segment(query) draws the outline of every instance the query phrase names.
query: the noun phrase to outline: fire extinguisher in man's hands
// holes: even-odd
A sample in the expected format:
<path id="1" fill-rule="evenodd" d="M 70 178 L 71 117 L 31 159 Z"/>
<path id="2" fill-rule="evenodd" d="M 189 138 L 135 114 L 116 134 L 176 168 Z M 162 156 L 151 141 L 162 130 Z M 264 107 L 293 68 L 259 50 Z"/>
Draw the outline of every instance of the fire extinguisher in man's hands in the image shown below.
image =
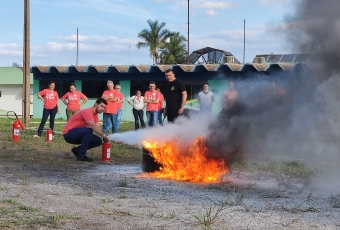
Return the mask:
<path id="1" fill-rule="evenodd" d="M 105 133 L 103 133 L 102 137 L 103 139 L 104 144 L 105 143 L 109 142 L 109 139 Z"/>

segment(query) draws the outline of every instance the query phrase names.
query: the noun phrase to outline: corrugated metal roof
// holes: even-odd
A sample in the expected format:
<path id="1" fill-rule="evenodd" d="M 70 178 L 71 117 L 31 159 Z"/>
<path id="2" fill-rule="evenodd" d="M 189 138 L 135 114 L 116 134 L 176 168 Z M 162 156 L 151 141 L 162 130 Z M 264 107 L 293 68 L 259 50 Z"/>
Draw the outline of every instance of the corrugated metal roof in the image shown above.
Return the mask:
<path id="1" fill-rule="evenodd" d="M 96 70 L 100 73 L 104 73 L 107 68 L 107 66 L 94 66 Z"/>
<path id="2" fill-rule="evenodd" d="M 151 66 L 145 65 L 137 65 L 136 68 L 142 73 L 147 72 L 147 71 L 150 67 Z"/>
<path id="3" fill-rule="evenodd" d="M 242 69 L 244 65 L 238 64 L 225 64 L 233 71 L 240 71 Z"/>
<path id="4" fill-rule="evenodd" d="M 252 64 L 256 69 L 258 71 L 265 71 L 269 65 L 267 64 L 258 64 L 254 63 Z"/>
<path id="5" fill-rule="evenodd" d="M 85 70 L 89 69 L 87 68 L 91 66 L 74 66 L 77 70 L 79 72 L 85 72 Z"/>
<path id="6" fill-rule="evenodd" d="M 94 65 L 86 66 L 35 66 L 31 67 L 31 72 L 38 70 L 41 73 L 53 73 L 57 72 L 62 73 L 116 73 L 160 73 L 164 72 L 168 69 L 171 69 L 175 72 L 203 72 L 210 71 L 208 72 L 221 71 L 255 71 L 259 72 L 276 69 L 276 70 L 289 71 L 293 70 L 297 63 L 267 63 L 259 64 L 255 63 L 239 64 L 229 64 L 214 64 L 192 65 L 184 65 L 186 64 L 178 65 L 133 65 L 129 66 L 125 65 L 109 66 L 98 66 Z M 302 64 L 304 65 L 308 68 L 307 64 Z"/>
<path id="7" fill-rule="evenodd" d="M 69 68 L 66 66 L 55 66 L 55 67 L 59 72 L 60 73 L 65 73 L 65 71 Z"/>
<path id="8" fill-rule="evenodd" d="M 129 67 L 130 66 L 114 66 L 120 73 L 124 73 Z"/>

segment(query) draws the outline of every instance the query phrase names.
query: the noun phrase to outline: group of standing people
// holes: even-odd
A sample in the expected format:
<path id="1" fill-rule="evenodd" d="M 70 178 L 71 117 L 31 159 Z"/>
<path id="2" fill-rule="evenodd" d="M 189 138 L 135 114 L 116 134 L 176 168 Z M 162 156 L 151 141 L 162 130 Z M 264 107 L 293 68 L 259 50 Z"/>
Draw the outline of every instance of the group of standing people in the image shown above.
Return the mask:
<path id="1" fill-rule="evenodd" d="M 109 80 L 108 82 L 107 80 L 107 87 L 108 89 L 103 92 L 102 97 L 102 98 L 106 100 L 108 104 L 104 111 L 103 116 L 103 132 L 107 134 L 110 129 L 111 129 L 112 133 L 115 133 L 119 131 L 122 113 L 122 109 L 124 101 L 124 94 L 120 92 L 121 88 L 122 87 L 118 84 L 114 85 L 113 81 Z"/>
<path id="2" fill-rule="evenodd" d="M 37 95 L 43 102 L 43 112 L 42 119 L 37 132 L 33 137 L 41 137 L 45 124 L 49 116 L 50 120 L 49 128 L 53 131 L 54 129 L 54 122 L 56 114 L 60 114 L 59 96 L 55 88 L 55 83 L 56 82 L 52 81 L 48 83 L 48 88 L 40 91 Z M 67 120 L 78 111 L 79 111 L 81 106 L 85 104 L 89 99 L 81 92 L 77 91 L 75 83 L 71 83 L 69 87 L 70 91 L 65 94 L 61 99 L 66 106 L 66 110 Z M 54 136 L 54 131 L 53 134 Z"/>
<path id="3" fill-rule="evenodd" d="M 92 107 L 80 110 L 80 108 L 89 100 L 84 94 L 76 90 L 76 84 L 70 84 L 70 91 L 65 94 L 61 99 L 66 106 L 67 122 L 63 130 L 63 136 L 66 142 L 72 144 L 81 144 L 71 149 L 71 151 L 79 161 L 91 162 L 93 160 L 86 156 L 87 150 L 96 147 L 109 140 L 107 136 L 108 131 L 111 129 L 113 133 L 118 132 L 122 113 L 122 108 L 124 101 L 124 96 L 120 91 L 120 84 L 114 85 L 112 81 L 108 81 L 107 84 L 108 89 L 103 92 L 102 97 L 98 98 Z M 149 126 L 153 126 L 156 124 L 162 124 L 162 114 L 168 118 L 168 122 L 173 122 L 177 117 L 183 113 L 185 104 L 187 97 L 187 93 L 183 82 L 177 79 L 173 71 L 169 69 L 165 73 L 166 79 L 169 83 L 166 90 L 167 98 L 166 106 L 163 109 L 164 97 L 153 81 L 149 84 L 149 90 L 142 96 L 140 90 L 137 90 L 135 95 L 128 99 L 128 103 L 133 107 L 132 112 L 135 119 L 135 129 L 139 128 L 138 120 L 140 119 L 141 127 L 145 129 L 145 124 L 143 118 L 143 111 L 146 107 L 146 112 Z M 57 113 L 60 114 L 59 96 L 55 88 L 55 82 L 51 81 L 48 85 L 48 88 L 40 91 L 37 95 L 44 103 L 43 116 L 37 132 L 33 137 L 41 137 L 46 121 L 50 117 L 49 129 L 54 130 L 54 120 Z M 99 120 L 98 115 L 103 113 L 103 128 L 99 124 Z M 94 135 L 94 132 L 99 135 Z"/>
<path id="4" fill-rule="evenodd" d="M 144 115 L 144 110 L 146 107 L 146 114 L 148 126 L 152 127 L 156 125 L 156 124 L 163 125 L 162 114 L 163 114 L 164 98 L 163 94 L 160 91 L 160 89 L 156 88 L 156 85 L 154 81 L 149 82 L 149 90 L 145 92 L 143 97 L 140 90 L 136 90 L 136 94 L 128 99 L 128 103 L 133 107 L 132 111 L 135 121 L 135 130 L 139 129 L 139 122 L 142 128 L 145 128 Z"/>

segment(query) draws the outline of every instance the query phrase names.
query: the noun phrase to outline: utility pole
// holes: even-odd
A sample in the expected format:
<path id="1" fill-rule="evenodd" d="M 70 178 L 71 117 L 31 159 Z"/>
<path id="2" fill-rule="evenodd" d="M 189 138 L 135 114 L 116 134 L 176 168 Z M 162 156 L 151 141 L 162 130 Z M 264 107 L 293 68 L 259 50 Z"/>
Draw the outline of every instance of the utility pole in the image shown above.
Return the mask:
<path id="1" fill-rule="evenodd" d="M 78 46 L 79 48 L 78 43 L 78 26 L 77 29 L 77 44 L 76 57 L 76 66 L 78 66 Z"/>
<path id="2" fill-rule="evenodd" d="M 245 26 L 246 22 L 244 18 L 244 45 L 243 58 L 243 65 L 245 62 Z"/>
<path id="3" fill-rule="evenodd" d="M 30 121 L 30 0 L 25 0 L 24 3 L 24 37 L 23 58 L 23 115 L 23 121 L 27 128 L 28 125 L 29 127 Z"/>
<path id="4" fill-rule="evenodd" d="M 188 39 L 187 48 L 188 46 L 187 55 L 187 60 L 188 64 L 190 64 L 190 60 L 189 55 L 190 55 L 189 48 L 189 22 L 190 24 L 189 19 L 189 0 L 188 1 L 188 33 L 187 31 L 188 35 Z"/>
<path id="5" fill-rule="evenodd" d="M 130 51 L 131 45 L 129 45 L 129 66 L 130 64 Z"/>

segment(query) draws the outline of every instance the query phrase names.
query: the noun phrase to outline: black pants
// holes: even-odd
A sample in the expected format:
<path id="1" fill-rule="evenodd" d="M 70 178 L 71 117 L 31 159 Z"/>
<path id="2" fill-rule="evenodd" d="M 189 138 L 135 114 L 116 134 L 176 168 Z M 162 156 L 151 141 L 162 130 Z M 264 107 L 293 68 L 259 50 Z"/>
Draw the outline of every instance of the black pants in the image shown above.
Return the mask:
<path id="1" fill-rule="evenodd" d="M 132 110 L 135 121 L 135 130 L 139 129 L 139 121 L 140 119 L 141 127 L 144 128 L 145 128 L 144 117 L 143 119 L 144 113 L 144 111 L 142 110 L 136 110 L 134 107 Z"/>
<path id="2" fill-rule="evenodd" d="M 167 118 L 168 122 L 174 122 L 175 119 L 181 115 L 178 114 L 178 110 L 167 110 Z"/>

